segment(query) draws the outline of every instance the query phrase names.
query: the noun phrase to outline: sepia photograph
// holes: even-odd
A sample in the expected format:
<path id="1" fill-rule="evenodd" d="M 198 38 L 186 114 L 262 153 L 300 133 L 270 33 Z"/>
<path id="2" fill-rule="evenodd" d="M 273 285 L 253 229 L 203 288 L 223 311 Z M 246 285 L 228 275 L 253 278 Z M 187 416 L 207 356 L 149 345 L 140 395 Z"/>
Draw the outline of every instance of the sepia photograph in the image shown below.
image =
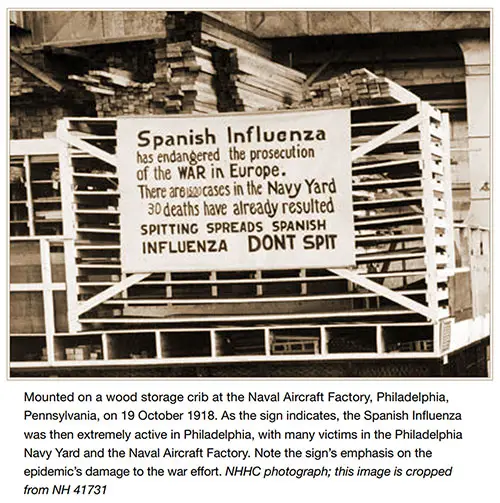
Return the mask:
<path id="1" fill-rule="evenodd" d="M 9 267 L 9 378 L 491 378 L 490 336 L 491 262 L 490 250 L 491 132 L 490 9 L 476 10 L 223 10 L 219 11 L 149 10 L 9 10 Z"/>

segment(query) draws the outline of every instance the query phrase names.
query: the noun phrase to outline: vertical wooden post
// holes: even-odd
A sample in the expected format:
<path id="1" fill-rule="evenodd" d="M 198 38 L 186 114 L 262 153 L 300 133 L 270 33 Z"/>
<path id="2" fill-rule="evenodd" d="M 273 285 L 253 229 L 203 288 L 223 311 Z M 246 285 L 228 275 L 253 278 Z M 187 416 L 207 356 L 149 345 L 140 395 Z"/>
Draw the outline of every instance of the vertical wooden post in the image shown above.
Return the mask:
<path id="1" fill-rule="evenodd" d="M 301 289 L 301 295 L 307 295 L 308 283 L 306 282 L 302 282 L 300 287 Z M 306 269 L 301 269 L 300 272 L 300 277 L 305 278 L 306 276 Z"/>
<path id="2" fill-rule="evenodd" d="M 454 239 L 453 230 L 453 211 L 452 188 L 451 163 L 450 156 L 450 135 L 449 114 L 442 114 L 442 121 L 441 128 L 443 133 L 442 137 L 443 159 L 443 183 L 445 210 L 445 217 L 447 221 L 446 238 L 446 245 L 448 257 L 448 269 L 454 269 L 455 265 Z"/>
<path id="3" fill-rule="evenodd" d="M 213 297 L 217 297 L 218 293 L 218 289 L 216 284 L 212 283 L 211 284 L 211 296 Z M 215 271 L 211 271 L 210 274 L 210 282 L 218 280 L 217 279 L 217 274 Z"/>
<path id="4" fill-rule="evenodd" d="M 270 357 L 271 353 L 271 335 L 269 327 L 264 328 L 264 335 L 265 355 Z"/>
<path id="5" fill-rule="evenodd" d="M 155 340 L 156 354 L 156 358 L 159 359 L 163 358 L 163 354 L 161 342 L 161 334 L 159 330 L 156 330 L 155 333 Z"/>
<path id="6" fill-rule="evenodd" d="M 377 353 L 379 354 L 383 354 L 386 352 L 385 343 L 383 335 L 383 329 L 382 325 L 377 325 L 376 328 L 376 345 Z"/>
<path id="7" fill-rule="evenodd" d="M 79 321 L 77 312 L 78 308 L 78 295 L 77 280 L 78 272 L 76 262 L 76 215 L 74 211 L 73 188 L 73 169 L 70 157 L 68 145 L 60 139 L 59 161 L 60 171 L 61 204 L 63 219 L 64 254 L 68 316 L 68 326 L 70 332 L 77 332 L 81 330 L 81 325 Z M 68 119 L 58 121 L 57 127 L 58 131 L 67 129 L 68 125 Z"/>
<path id="8" fill-rule="evenodd" d="M 424 214 L 424 235 L 425 257 L 427 292 L 426 296 L 428 305 L 431 311 L 433 319 L 436 319 L 438 314 L 437 267 L 436 263 L 435 228 L 434 196 L 433 187 L 433 160 L 431 150 L 430 115 L 429 111 L 430 105 L 427 103 L 420 103 L 421 109 L 422 121 L 420 125 L 420 130 L 422 157 L 421 165 L 422 169 L 423 206 Z"/>
<path id="9" fill-rule="evenodd" d="M 262 296 L 263 294 L 263 285 L 261 284 L 257 284 L 256 287 L 256 295 L 258 296 Z M 255 272 L 255 278 L 258 279 L 262 279 L 262 271 L 258 270 L 256 271 Z"/>
<path id="10" fill-rule="evenodd" d="M 170 272 L 166 272 L 164 277 L 166 282 L 168 282 L 168 284 L 166 286 L 166 297 L 168 298 L 172 298 L 173 294 L 173 289 L 171 284 L 172 278 L 172 276 Z"/>
<path id="11" fill-rule="evenodd" d="M 23 163 L 25 171 L 26 202 L 27 206 L 28 218 L 28 227 L 30 236 L 35 236 L 34 213 L 34 208 L 32 192 L 31 179 L 31 167 L 29 157 L 29 155 L 24 155 L 23 159 Z"/>
<path id="12" fill-rule="evenodd" d="M 108 334 L 104 332 L 101 337 L 102 343 L 102 348 L 103 360 L 107 361 L 108 359 L 109 361 L 109 347 Z"/>
<path id="13" fill-rule="evenodd" d="M 212 329 L 210 331 L 210 338 L 211 354 L 211 358 L 216 357 L 218 356 L 217 351 L 217 339 L 216 341 L 217 336 L 216 331 Z"/>
<path id="14" fill-rule="evenodd" d="M 43 299 L 44 319 L 46 340 L 47 358 L 49 365 L 53 364 L 55 359 L 54 348 L 54 339 L 56 330 L 55 325 L 54 303 L 53 298 L 53 291 L 51 287 L 52 281 L 51 273 L 50 250 L 49 240 L 41 238 L 40 243 L 41 271 L 43 290 Z"/>
<path id="15" fill-rule="evenodd" d="M 438 322 L 433 324 L 433 354 L 437 355 L 441 353 L 441 330 L 442 322 Z"/>
<path id="16" fill-rule="evenodd" d="M 321 345 L 320 354 L 324 355 L 328 354 L 328 334 L 325 326 L 321 326 L 320 329 L 320 341 Z"/>

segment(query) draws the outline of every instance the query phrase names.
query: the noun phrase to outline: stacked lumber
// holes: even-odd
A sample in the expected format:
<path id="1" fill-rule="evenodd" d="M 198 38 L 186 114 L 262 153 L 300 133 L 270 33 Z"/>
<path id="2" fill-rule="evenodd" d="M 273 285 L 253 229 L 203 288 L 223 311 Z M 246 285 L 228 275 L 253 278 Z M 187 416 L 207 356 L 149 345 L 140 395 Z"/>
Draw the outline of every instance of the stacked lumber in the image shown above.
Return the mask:
<path id="1" fill-rule="evenodd" d="M 252 35 L 232 27 L 214 15 L 198 12 L 172 12 L 166 16 L 167 37 L 157 41 L 154 50 L 154 67 L 153 82 L 143 84 L 133 81 L 133 75 L 137 75 L 138 69 L 130 65 L 128 59 L 117 56 L 106 60 L 107 67 L 97 70 L 90 70 L 84 75 L 69 75 L 69 79 L 94 95 L 98 116 L 112 116 L 128 114 L 148 114 L 207 113 L 282 109 L 301 102 L 306 75 L 269 60 L 271 52 L 269 43 L 260 40 Z M 150 61 L 143 53 L 141 61 Z"/>
<path id="2" fill-rule="evenodd" d="M 377 76 L 365 68 L 357 69 L 325 81 L 315 82 L 309 86 L 307 98 L 303 101 L 302 106 L 323 107 L 352 107 L 369 105 L 399 103 L 414 103 L 420 101 L 417 96 L 394 82 L 384 77 Z"/>
<path id="3" fill-rule="evenodd" d="M 145 83 L 135 82 L 132 78 L 132 72 L 113 67 L 109 67 L 105 70 L 90 70 L 84 75 L 69 75 L 68 78 L 94 95 L 97 117 L 109 117 L 121 115 L 147 115 L 163 113 L 165 112 L 152 101 L 153 96 L 152 91 L 156 86 L 155 82 Z"/>
<path id="4" fill-rule="evenodd" d="M 167 63 L 174 83 L 181 83 L 182 91 L 186 91 L 185 83 L 195 84 L 198 98 L 186 107 L 185 98 L 179 111 L 186 112 L 194 111 L 221 112 L 283 109 L 302 99 L 303 85 L 306 79 L 305 75 L 270 60 L 271 54 L 271 45 L 248 33 L 230 26 L 216 15 L 199 12 L 170 12 L 166 17 L 167 39 L 167 52 L 171 50 Z M 201 65 L 201 73 L 192 78 L 188 72 L 197 70 L 196 65 Z M 202 75 L 207 72 L 211 77 Z M 215 109 L 206 106 L 215 105 Z M 185 64 L 187 59 L 191 66 Z M 158 72 L 158 56 L 156 80 Z M 178 60 L 171 60 L 177 56 Z"/>
<path id="5" fill-rule="evenodd" d="M 267 58 L 271 58 L 271 46 L 269 42 L 264 41 L 245 31 L 240 30 L 228 24 L 218 16 L 212 13 L 175 11 L 167 13 L 166 23 L 167 39 L 171 42 L 190 41 L 196 46 L 205 48 L 214 46 L 225 49 L 235 48 L 233 47 L 241 48 L 254 54 Z"/>
<path id="6" fill-rule="evenodd" d="M 115 88 L 113 95 L 99 94 L 95 94 L 95 104 L 98 117 L 110 117 L 122 115 L 151 115 L 165 113 L 152 102 L 152 89 L 155 87 L 155 83 L 135 83 L 127 88 Z"/>
<path id="7" fill-rule="evenodd" d="M 33 85 L 26 83 L 22 77 L 11 77 L 10 82 L 10 97 L 17 96 L 21 96 L 25 94 L 30 94 L 34 92 L 34 88 Z"/>
<path id="8" fill-rule="evenodd" d="M 126 88 L 134 85 L 135 83 L 132 79 L 132 73 L 118 68 L 109 67 L 107 70 L 89 70 L 87 74 L 83 75 L 70 74 L 67 79 L 80 83 L 86 90 L 95 94 L 99 94 L 113 96 L 116 88 Z"/>
<path id="9" fill-rule="evenodd" d="M 156 67 L 154 77 L 156 85 L 153 91 L 153 101 L 161 105 L 166 113 L 217 113 L 217 95 L 213 83 L 216 71 L 212 62 L 212 55 L 210 51 L 196 46 L 189 40 L 178 42 L 161 41 L 155 51 L 156 59 Z"/>
<path id="10" fill-rule="evenodd" d="M 147 41 L 125 43 L 122 49 L 109 51 L 105 56 L 104 66 L 126 70 L 133 75 L 133 80 L 140 82 L 150 82 L 154 73 L 155 61 L 154 51 L 156 44 L 155 40 Z M 103 55 L 99 53 L 94 56 L 93 60 L 100 61 Z M 104 46 L 100 46 L 101 52 Z"/>
<path id="11" fill-rule="evenodd" d="M 242 49 L 234 48 L 224 52 L 220 50 L 214 53 L 214 64 L 218 72 L 218 78 L 220 105 L 220 111 L 240 111 L 273 110 L 287 108 L 293 104 L 301 101 L 303 94 L 303 88 L 306 78 L 305 74 L 279 64 L 268 59 L 251 53 Z"/>

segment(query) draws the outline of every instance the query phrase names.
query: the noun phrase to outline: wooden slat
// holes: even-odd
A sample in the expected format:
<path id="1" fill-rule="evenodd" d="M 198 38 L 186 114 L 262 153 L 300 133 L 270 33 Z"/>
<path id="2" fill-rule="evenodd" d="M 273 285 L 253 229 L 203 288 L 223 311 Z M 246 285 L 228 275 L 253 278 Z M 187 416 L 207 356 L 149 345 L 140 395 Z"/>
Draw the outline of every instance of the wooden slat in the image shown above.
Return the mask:
<path id="1" fill-rule="evenodd" d="M 360 190 L 396 188 L 408 188 L 412 191 L 421 186 L 421 177 L 412 177 L 410 178 L 386 178 L 374 180 L 368 180 L 356 182 L 357 181 L 353 182 L 353 191 Z"/>
<path id="2" fill-rule="evenodd" d="M 82 323 L 93 324 L 97 323 L 108 324 L 126 323 L 135 324 L 178 324 L 179 322 L 186 323 L 221 323 L 226 322 L 231 323 L 241 321 L 263 321 L 267 320 L 273 322 L 281 320 L 297 320 L 316 319 L 343 318 L 347 317 L 354 318 L 379 317 L 390 316 L 403 316 L 411 314 L 411 310 L 379 309 L 374 310 L 356 311 L 352 310 L 343 312 L 329 312 L 286 314 L 263 314 L 255 315 L 251 314 L 239 315 L 214 315 L 192 316 L 184 316 L 164 318 L 137 318 L 133 317 L 115 318 L 81 318 Z"/>
<path id="3" fill-rule="evenodd" d="M 396 224 L 404 225 L 405 224 L 422 222 L 424 216 L 417 214 L 416 215 L 384 218 L 385 217 L 371 219 L 371 220 L 362 221 L 355 220 L 355 228 L 368 227 L 372 227 L 389 225 Z"/>
<path id="4" fill-rule="evenodd" d="M 370 243 L 378 244 L 379 243 L 409 241 L 416 240 L 420 240 L 424 238 L 424 234 L 418 233 L 416 234 L 403 234 L 383 235 L 361 236 L 355 238 L 356 244 L 361 246 Z"/>
<path id="5" fill-rule="evenodd" d="M 76 177 L 92 178 L 117 179 L 118 177 L 119 176 L 115 173 L 89 173 L 77 172 L 73 172 L 73 176 Z M 89 191 L 88 194 L 90 195 L 93 191 Z"/>
<path id="6" fill-rule="evenodd" d="M 102 228 L 80 228 L 76 227 L 76 232 L 81 233 L 105 233 L 120 234 L 120 230 L 118 229 Z"/>
<path id="7" fill-rule="evenodd" d="M 422 198 L 421 196 L 410 196 L 406 197 L 402 197 L 396 198 L 379 199 L 364 201 L 354 201 L 354 209 L 365 209 L 370 210 L 376 208 L 398 206 L 408 206 L 416 204 L 421 202 Z"/>
<path id="8" fill-rule="evenodd" d="M 114 249 L 119 250 L 120 248 L 120 244 L 97 245 L 82 245 L 76 244 L 75 247 L 78 250 L 96 250 L 94 251 L 103 250 Z"/>
<path id="9" fill-rule="evenodd" d="M 190 299 L 182 298 L 160 299 L 155 298 L 147 299 L 135 299 L 131 298 L 110 300 L 103 302 L 106 304 L 120 305 L 124 304 L 135 305 L 168 305 L 225 304 L 239 304 L 268 303 L 318 301 L 369 298 L 379 297 L 381 294 L 373 293 L 368 293 L 352 293 L 340 294 L 318 295 L 281 297 L 277 296 L 269 297 L 239 298 L 223 298 L 219 297 L 195 298 Z M 426 290 L 409 290 L 401 292 L 406 295 L 425 295 Z"/>
<path id="10" fill-rule="evenodd" d="M 396 252 L 391 252 L 367 254 L 360 254 L 356 256 L 356 262 L 371 262 L 390 261 L 411 260 L 424 257 L 425 255 L 424 251 L 415 252 L 411 252 L 405 253 L 401 251 Z"/>
<path id="11" fill-rule="evenodd" d="M 362 165 L 354 165 L 352 169 L 353 176 L 354 175 L 373 173 L 380 173 L 387 172 L 395 168 L 402 167 L 406 165 L 414 164 L 420 160 L 420 155 L 415 155 L 411 156 L 405 156 L 400 159 L 389 160 L 380 162 L 368 162 Z"/>

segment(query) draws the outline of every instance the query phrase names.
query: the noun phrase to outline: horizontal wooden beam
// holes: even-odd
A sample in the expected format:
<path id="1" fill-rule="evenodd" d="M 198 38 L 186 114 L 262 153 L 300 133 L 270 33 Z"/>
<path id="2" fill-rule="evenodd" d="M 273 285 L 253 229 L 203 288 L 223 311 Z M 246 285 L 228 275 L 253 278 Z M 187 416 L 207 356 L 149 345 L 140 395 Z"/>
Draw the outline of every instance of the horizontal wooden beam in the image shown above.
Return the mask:
<path id="1" fill-rule="evenodd" d="M 350 299 L 362 299 L 374 297 L 380 294 L 372 292 L 370 293 L 356 293 L 334 294 L 281 297 L 264 297 L 242 298 L 194 298 L 190 299 L 182 298 L 158 299 L 135 299 L 128 298 L 112 300 L 107 301 L 106 304 L 110 304 L 119 305 L 123 304 L 132 305 L 191 305 L 200 304 L 204 305 L 219 304 L 247 304 L 260 303 L 299 302 L 303 303 L 307 301 L 326 301 Z M 408 295 L 424 295 L 426 290 L 409 290 L 404 293 Z"/>
<path id="2" fill-rule="evenodd" d="M 57 282 L 59 283 L 11 283 L 8 289 L 12 292 L 31 292 L 47 290 L 60 291 L 66 290 L 66 283 Z"/>
<path id="3" fill-rule="evenodd" d="M 130 317 L 122 318 L 118 317 L 106 318 L 87 318 L 79 320 L 83 323 L 88 324 L 114 324 L 123 323 L 127 325 L 140 324 L 156 325 L 161 324 L 177 324 L 180 322 L 184 324 L 194 323 L 197 324 L 204 323 L 208 324 L 213 323 L 234 323 L 240 321 L 270 321 L 275 322 L 279 321 L 288 322 L 292 320 L 298 320 L 302 321 L 314 319 L 356 318 L 379 317 L 388 316 L 392 317 L 397 316 L 404 316 L 408 315 L 408 310 L 394 309 L 385 310 L 383 309 L 376 309 L 359 311 L 335 311 L 312 313 L 264 314 L 220 315 L 172 316 L 165 317 L 153 315 L 145 311 L 146 307 L 139 307 L 141 317 Z M 372 324 L 384 324 L 384 322 L 377 321 Z"/>

